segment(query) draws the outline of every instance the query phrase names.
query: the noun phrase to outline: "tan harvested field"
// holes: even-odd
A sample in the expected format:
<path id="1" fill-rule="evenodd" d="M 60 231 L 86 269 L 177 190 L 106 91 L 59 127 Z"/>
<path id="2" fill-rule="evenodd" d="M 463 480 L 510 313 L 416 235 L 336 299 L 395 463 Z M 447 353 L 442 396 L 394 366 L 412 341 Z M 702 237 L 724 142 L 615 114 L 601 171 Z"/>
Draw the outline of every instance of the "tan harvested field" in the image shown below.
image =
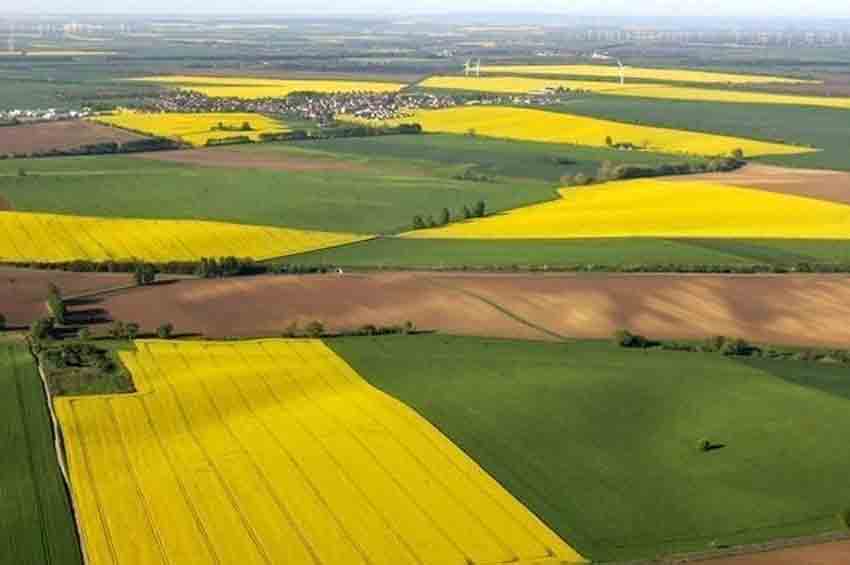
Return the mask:
<path id="1" fill-rule="evenodd" d="M 399 273 L 293 276 L 277 276 L 216 280 L 194 280 L 109 295 L 101 305 L 114 319 L 133 320 L 150 330 L 165 322 L 172 322 L 180 332 L 199 332 L 212 337 L 278 335 L 293 321 L 303 323 L 319 319 L 331 330 L 350 329 L 365 324 L 393 324 L 411 320 L 420 328 L 461 334 L 555 340 L 559 336 L 582 338 L 608 338 L 617 328 L 627 328 L 657 338 L 701 338 L 719 334 L 744 337 L 753 341 L 783 344 L 850 346 L 850 276 L 610 275 L 539 275 Z"/>
<path id="2" fill-rule="evenodd" d="M 366 171 L 366 167 L 350 162 L 333 158 L 297 157 L 277 151 L 242 151 L 229 148 L 200 148 L 191 150 L 139 153 L 132 155 L 138 158 L 204 166 L 230 168 L 248 168 L 287 171 Z"/>
<path id="3" fill-rule="evenodd" d="M 14 326 L 26 325 L 38 318 L 47 315 L 44 304 L 47 294 L 48 283 L 52 283 L 57 285 L 65 296 L 69 296 L 131 284 L 132 278 L 129 274 L 91 273 L 76 273 L 57 271 L 46 271 L 23 269 L 0 268 L 0 313 L 5 316 L 9 325 Z"/>
<path id="4" fill-rule="evenodd" d="M 0 131 L 0 155 L 28 155 L 47 152 L 54 150 L 63 151 L 75 149 L 85 145 L 107 142 L 116 142 L 123 143 L 145 138 L 141 135 L 83 120 L 62 121 L 20 125 L 3 127 Z"/>
<path id="5" fill-rule="evenodd" d="M 545 334 L 512 320 L 499 311 L 475 298 L 431 284 L 426 277 L 404 274 L 322 276 L 265 276 L 250 278 L 182 281 L 176 284 L 134 290 L 107 297 L 100 305 L 115 319 L 137 321 L 147 330 L 165 322 L 172 322 L 179 332 L 201 333 L 209 337 L 280 335 L 293 321 L 302 325 L 320 319 L 331 330 L 351 329 L 366 324 L 401 324 L 410 319 L 420 327 L 462 334 L 486 333 L 494 336 L 544 339 Z"/>
<path id="6" fill-rule="evenodd" d="M 759 164 L 750 164 L 742 168 L 731 172 L 690 175 L 678 177 L 666 177 L 660 180 L 675 182 L 705 181 L 747 188 L 756 188 L 768 191 L 807 197 L 850 205 L 850 173 L 826 170 L 786 168 Z"/>
<path id="7" fill-rule="evenodd" d="M 846 540 L 809 546 L 789 548 L 773 551 L 718 559 L 705 562 L 709 565 L 845 565 L 850 564 L 850 540 Z"/>

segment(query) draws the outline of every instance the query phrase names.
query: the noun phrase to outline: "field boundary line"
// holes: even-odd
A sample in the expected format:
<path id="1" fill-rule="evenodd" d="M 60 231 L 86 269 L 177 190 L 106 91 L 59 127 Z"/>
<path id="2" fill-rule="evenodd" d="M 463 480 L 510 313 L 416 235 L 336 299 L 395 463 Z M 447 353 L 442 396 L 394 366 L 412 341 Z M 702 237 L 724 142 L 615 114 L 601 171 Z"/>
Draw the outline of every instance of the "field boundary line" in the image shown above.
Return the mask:
<path id="1" fill-rule="evenodd" d="M 56 458 L 63 481 L 64 491 L 69 503 L 69 508 L 72 515 L 75 527 L 75 534 L 83 559 L 83 563 L 89 563 L 84 543 L 79 511 L 74 498 L 67 466 L 64 440 L 54 406 L 47 378 L 39 358 L 32 349 L 31 343 L 27 339 L 27 348 L 35 363 L 41 382 L 42 390 L 47 407 L 51 422 L 53 441 Z"/>
<path id="2" fill-rule="evenodd" d="M 300 396 L 313 405 L 315 410 L 324 414 L 335 422 L 339 430 L 350 437 L 353 442 L 361 447 L 364 452 L 398 489 L 414 508 L 416 508 L 446 542 L 457 550 L 458 554 L 471 562 L 469 555 L 444 529 L 440 524 L 416 499 L 411 493 L 409 488 L 404 487 L 394 474 L 389 471 L 386 466 L 375 453 L 350 427 L 345 425 L 332 411 L 322 405 L 308 389 L 289 369 L 283 369 L 288 381 L 296 385 L 300 392 Z M 323 448 L 337 464 L 342 472 L 360 493 L 375 513 L 388 527 L 410 553 L 416 561 L 422 563 L 422 559 L 415 550 L 392 524 L 385 514 L 366 493 L 363 489 L 358 486 L 356 481 L 332 453 L 332 449 L 322 442 Z M 323 376 L 298 352 L 294 352 L 304 365 L 305 370 L 308 370 L 325 382 L 325 386 L 332 388 Z M 309 426 L 301 422 L 300 426 L 319 441 L 319 436 L 311 430 Z M 275 357 L 261 344 L 260 346 L 266 356 L 274 362 Z"/>
<path id="3" fill-rule="evenodd" d="M 352 403 L 365 418 L 386 431 L 387 435 L 422 471 L 425 476 L 431 477 L 445 496 L 474 519 L 495 544 L 513 556 L 512 562 L 522 561 L 515 548 L 504 542 L 488 521 L 459 497 L 457 489 L 453 489 L 451 484 L 433 472 L 422 456 L 405 443 L 396 429 L 386 423 L 386 419 L 374 416 L 384 411 L 391 421 L 394 415 L 403 416 L 399 412 L 399 408 L 407 405 L 383 403 L 382 409 L 374 412 L 363 406 L 362 399 L 371 393 L 379 392 L 376 397 L 380 402 L 383 398 L 379 391 L 370 386 L 359 374 L 343 362 L 343 371 L 338 371 L 334 364 L 339 364 L 339 356 L 321 341 L 324 355 L 318 359 L 324 364 L 324 371 L 313 364 L 308 365 L 310 371 L 323 381 L 327 387 L 338 395 L 343 396 L 340 391 L 351 388 L 354 395 Z M 451 459 L 445 452 L 435 446 L 436 451 L 442 454 L 448 464 L 456 468 L 471 487 L 504 511 L 504 506 L 497 501 L 475 481 L 459 468 L 456 461 Z M 417 424 L 433 425 L 425 419 L 414 424 L 406 416 L 398 419 L 405 422 L 413 434 L 425 437 L 426 442 L 433 444 Z M 513 520 L 547 551 L 547 558 L 556 556 L 549 547 L 521 523 Z M 381 467 L 386 469 L 374 453 L 357 434 L 346 427 L 348 431 L 376 460 Z M 409 489 L 401 488 L 416 506 L 420 506 Z M 328 371 L 341 373 L 336 384 L 328 375 Z M 306 362 L 304 354 L 296 346 L 292 348 L 299 357 Z M 386 471 L 389 477 L 398 482 L 392 473 Z M 467 555 L 467 551 L 460 550 L 462 554 Z M 449 535 L 448 540 L 455 541 Z"/>
<path id="4" fill-rule="evenodd" d="M 568 342 L 570 338 L 520 316 L 496 302 L 480 294 L 458 286 L 443 282 L 439 282 L 432 276 L 425 276 L 424 280 L 436 286 L 446 289 L 454 290 L 462 294 L 475 299 L 487 305 L 501 313 L 507 317 L 517 322 L 563 342 Z"/>
<path id="5" fill-rule="evenodd" d="M 355 404 L 360 412 L 384 429 L 414 460 L 448 492 L 452 492 L 448 485 L 432 473 L 423 460 L 400 439 L 396 426 L 391 426 L 385 419 L 376 417 L 361 402 L 367 395 L 374 394 L 383 407 L 383 412 L 389 416 L 391 424 L 393 416 L 413 433 L 419 436 L 439 454 L 449 466 L 454 467 L 467 483 L 506 514 L 513 522 L 546 550 L 548 556 L 531 558 L 531 560 L 557 558 L 557 554 L 540 535 L 521 520 L 516 519 L 502 501 L 498 500 L 481 482 L 482 478 L 487 482 L 505 492 L 536 520 L 551 530 L 536 514 L 489 474 L 485 469 L 450 438 L 444 434 L 426 418 L 411 407 L 371 384 L 333 350 L 323 343 L 331 354 L 327 359 L 331 369 L 335 364 L 342 367 L 343 386 L 350 386 L 355 389 Z M 511 553 L 514 549 L 502 543 L 495 531 L 465 504 L 458 500 L 458 504 L 470 511 L 490 534 L 495 536 Z M 459 458 L 471 461 L 480 474 L 477 478 L 459 463 Z M 554 534 L 568 545 L 559 535 Z M 525 561 L 517 556 L 519 562 Z"/>

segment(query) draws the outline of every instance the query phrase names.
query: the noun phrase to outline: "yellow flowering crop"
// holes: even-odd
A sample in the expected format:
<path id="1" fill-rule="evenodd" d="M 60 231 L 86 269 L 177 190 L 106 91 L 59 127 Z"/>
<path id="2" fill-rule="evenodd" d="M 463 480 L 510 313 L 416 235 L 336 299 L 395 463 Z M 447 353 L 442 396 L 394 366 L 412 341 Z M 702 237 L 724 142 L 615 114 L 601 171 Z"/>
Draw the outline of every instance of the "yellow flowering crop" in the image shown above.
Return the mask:
<path id="1" fill-rule="evenodd" d="M 319 340 L 274 340 L 242 342 L 201 342 L 137 341 L 135 351 L 120 354 L 138 386 L 139 394 L 98 397 L 58 398 L 55 402 L 67 452 L 74 504 L 88 565 L 270 565 L 466 565 L 470 563 L 562 564 L 583 559 L 434 427 L 408 407 L 371 386 Z"/>
<path id="2" fill-rule="evenodd" d="M 626 66 L 623 71 L 626 80 L 632 79 L 711 84 L 767 84 L 772 83 L 795 84 L 817 84 L 821 82 L 776 76 L 740 74 L 680 69 L 658 69 Z M 613 65 L 589 65 L 575 64 L 573 65 L 498 65 L 482 67 L 482 73 L 576 76 L 620 79 L 620 67 Z"/>
<path id="3" fill-rule="evenodd" d="M 651 151 L 711 156 L 728 155 L 737 148 L 742 149 L 747 157 L 767 155 L 806 153 L 813 149 L 726 136 L 629 124 L 562 113 L 531 109 L 494 106 L 467 106 L 438 110 L 424 110 L 416 112 L 411 116 L 396 121 L 403 122 L 417 122 L 428 132 L 467 133 L 474 131 L 476 135 L 532 141 L 605 147 L 609 136 L 614 143 L 628 142 Z"/>
<path id="4" fill-rule="evenodd" d="M 234 77 L 174 76 L 160 76 L 158 77 L 148 77 L 136 80 L 176 85 L 183 89 L 195 91 L 211 97 L 232 97 L 250 99 L 273 97 L 284 97 L 293 92 L 301 92 L 305 91 L 327 93 L 370 92 L 396 92 L 407 86 L 400 83 L 349 80 L 299 79 L 281 79 Z"/>
<path id="5" fill-rule="evenodd" d="M 98 116 L 92 119 L 101 123 L 156 136 L 176 138 L 193 145 L 202 146 L 209 140 L 225 139 L 240 136 L 246 136 L 256 141 L 262 133 L 278 133 L 288 131 L 287 127 L 276 120 L 260 114 L 250 113 L 146 113 L 124 110 L 113 115 Z M 241 128 L 244 123 L 250 124 L 250 130 L 242 132 Z"/>
<path id="6" fill-rule="evenodd" d="M 664 99 L 740 103 L 771 104 L 810 106 L 850 109 L 850 98 L 778 94 L 692 87 L 647 83 L 628 83 L 621 85 L 616 82 L 580 81 L 523 77 L 486 77 L 436 76 L 422 81 L 419 86 L 433 88 L 520 94 L 542 92 L 546 89 L 562 87 L 572 90 L 582 90 L 599 94 Z"/>
<path id="7" fill-rule="evenodd" d="M 560 200 L 528 207 L 481 219 L 452 224 L 446 227 L 410 232 L 406 237 L 429 238 L 530 238 L 665 237 L 850 239 L 850 206 L 796 196 L 698 181 L 673 182 L 650 179 L 644 179 L 577 188 L 562 188 Z"/>
<path id="8" fill-rule="evenodd" d="M 101 261 L 133 258 L 154 262 L 196 260 L 205 257 L 233 256 L 266 259 L 325 248 L 366 238 L 353 234 L 311 231 L 207 221 L 183 220 L 120 219 L 21 212 L 0 211 L 0 261 L 64 262 L 79 259 Z"/>

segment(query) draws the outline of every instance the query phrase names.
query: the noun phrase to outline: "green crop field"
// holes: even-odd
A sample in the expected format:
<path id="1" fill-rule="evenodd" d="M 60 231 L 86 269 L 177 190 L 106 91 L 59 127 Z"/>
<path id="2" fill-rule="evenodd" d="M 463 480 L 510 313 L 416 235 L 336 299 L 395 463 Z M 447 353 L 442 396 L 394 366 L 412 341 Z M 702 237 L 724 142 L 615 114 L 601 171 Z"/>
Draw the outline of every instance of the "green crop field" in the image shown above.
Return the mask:
<path id="1" fill-rule="evenodd" d="M 603 342 L 542 343 L 432 335 L 413 337 L 331 339 L 328 344 L 373 384 L 410 405 L 437 426 L 573 546 L 594 560 L 651 558 L 656 555 L 838 530 L 837 512 L 850 505 L 850 462 L 846 454 L 846 430 L 850 430 L 850 378 L 846 369 L 791 361 L 738 361 L 715 354 L 628 350 Z M 724 447 L 706 452 L 697 449 L 702 437 Z"/>
<path id="2" fill-rule="evenodd" d="M 524 240 L 422 239 L 383 238 L 347 246 L 287 257 L 286 263 L 317 264 L 361 268 L 411 268 L 415 267 L 476 268 L 540 267 L 565 268 L 592 265 L 611 268 L 645 265 L 773 265 L 792 266 L 801 263 L 850 263 L 850 241 L 834 240 L 816 240 L 654 239 L 636 238 L 626 239 Z"/>
<path id="3" fill-rule="evenodd" d="M 586 96 L 564 105 L 547 108 L 570 113 L 639 124 L 673 128 L 813 146 L 823 151 L 808 154 L 761 157 L 758 161 L 785 166 L 850 170 L 850 151 L 848 147 L 848 131 L 850 127 L 850 111 L 839 109 L 768 105 L 643 99 L 608 96 Z"/>
<path id="4" fill-rule="evenodd" d="M 480 174 L 539 179 L 557 183 L 563 175 L 574 175 L 579 172 L 595 176 L 602 162 L 656 165 L 677 162 L 699 162 L 701 159 L 645 152 L 625 152 L 612 149 L 559 144 L 540 143 L 446 134 L 427 134 L 423 135 L 391 136 L 364 138 L 348 138 L 300 142 L 297 147 L 339 154 L 423 161 L 447 165 L 466 165 Z"/>
<path id="5" fill-rule="evenodd" d="M 478 200 L 484 200 L 490 210 L 498 211 L 556 198 L 554 184 L 540 180 L 500 178 L 491 183 L 455 180 L 438 171 L 424 171 L 419 167 L 399 171 L 395 162 L 386 168 L 377 166 L 350 171 L 286 171 L 177 165 L 122 156 L 95 157 L 63 158 L 0 161 L 0 193 L 16 211 L 32 211 L 112 217 L 190 219 L 215 220 L 296 228 L 365 233 L 388 233 L 409 229 L 414 214 L 437 216 L 444 206 L 456 212 L 464 205 L 472 207 Z"/>
<path id="6" fill-rule="evenodd" d="M 73 565 L 82 563 L 78 540 L 65 487 L 57 464 L 49 418 L 41 383 L 31 358 L 22 344 L 0 343 L 0 451 L 4 454 L 0 465 L 0 562 L 4 565 Z"/>

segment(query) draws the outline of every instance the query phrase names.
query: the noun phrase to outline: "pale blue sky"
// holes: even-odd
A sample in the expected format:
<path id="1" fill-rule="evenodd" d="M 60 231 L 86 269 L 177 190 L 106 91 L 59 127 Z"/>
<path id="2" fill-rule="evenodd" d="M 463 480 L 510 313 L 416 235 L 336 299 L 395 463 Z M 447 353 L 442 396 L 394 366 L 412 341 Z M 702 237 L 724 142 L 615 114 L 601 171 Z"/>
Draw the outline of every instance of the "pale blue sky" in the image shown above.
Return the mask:
<path id="1" fill-rule="evenodd" d="M 728 0 L 536 0 L 532 2 L 511 0 L 339 0 L 319 3 L 300 0 L 44 0 L 0 8 L 0 13 L 7 10 L 30 13 L 215 13 L 242 14 L 271 13 L 279 14 L 296 13 L 354 13 L 376 15 L 392 13 L 492 12 L 496 11 L 570 13 L 587 15 L 652 16 L 697 16 L 702 15 L 725 16 L 798 16 L 850 17 L 850 0 Z"/>

